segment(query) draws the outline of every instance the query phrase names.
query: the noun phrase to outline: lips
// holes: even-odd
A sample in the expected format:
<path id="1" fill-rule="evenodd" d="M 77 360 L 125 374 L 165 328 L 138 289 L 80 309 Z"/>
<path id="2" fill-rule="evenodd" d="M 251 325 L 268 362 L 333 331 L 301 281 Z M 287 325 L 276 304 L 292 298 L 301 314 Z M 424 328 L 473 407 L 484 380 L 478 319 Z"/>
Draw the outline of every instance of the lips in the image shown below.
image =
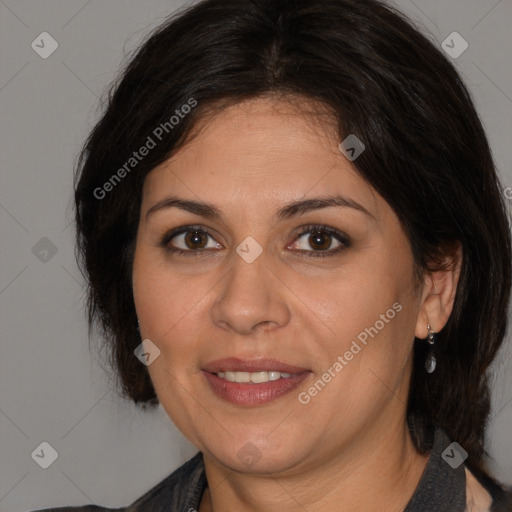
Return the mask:
<path id="1" fill-rule="evenodd" d="M 255 407 L 271 402 L 289 393 L 298 387 L 311 374 L 311 370 L 270 359 L 263 359 L 243 360 L 236 358 L 227 358 L 214 361 L 205 365 L 202 372 L 211 390 L 222 399 L 238 406 Z M 254 374 L 254 372 L 273 374 L 285 374 L 286 378 L 282 376 L 276 380 L 268 380 L 264 382 L 257 382 L 253 379 L 249 382 L 232 382 L 225 379 L 227 373 L 241 375 Z"/>
<path id="2" fill-rule="evenodd" d="M 275 360 L 262 358 L 260 359 L 244 360 L 237 358 L 225 358 L 210 362 L 204 366 L 203 370 L 210 373 L 229 372 L 256 372 L 271 371 L 283 373 L 297 374 L 309 371 L 308 369 L 288 364 Z"/>

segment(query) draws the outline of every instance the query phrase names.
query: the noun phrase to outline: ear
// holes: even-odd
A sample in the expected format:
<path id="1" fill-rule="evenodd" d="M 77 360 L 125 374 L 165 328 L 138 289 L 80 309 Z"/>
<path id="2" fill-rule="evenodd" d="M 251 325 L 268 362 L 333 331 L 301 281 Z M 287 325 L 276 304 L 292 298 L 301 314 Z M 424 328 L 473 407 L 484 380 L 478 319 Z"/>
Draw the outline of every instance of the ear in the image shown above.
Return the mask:
<path id="1" fill-rule="evenodd" d="M 421 298 L 415 333 L 416 337 L 422 339 L 426 338 L 428 334 L 427 324 L 429 323 L 434 333 L 440 332 L 446 324 L 452 312 L 456 292 L 459 279 L 462 262 L 462 246 L 458 241 L 455 246 L 446 249 L 446 253 L 441 266 L 442 270 L 431 272 L 426 272 Z"/>

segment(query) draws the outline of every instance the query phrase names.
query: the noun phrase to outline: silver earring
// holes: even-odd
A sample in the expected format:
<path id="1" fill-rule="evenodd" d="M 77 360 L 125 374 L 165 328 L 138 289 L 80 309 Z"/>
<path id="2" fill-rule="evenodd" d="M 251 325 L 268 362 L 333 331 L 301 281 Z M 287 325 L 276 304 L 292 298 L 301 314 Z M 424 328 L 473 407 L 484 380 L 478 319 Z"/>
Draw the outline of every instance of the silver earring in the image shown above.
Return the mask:
<path id="1" fill-rule="evenodd" d="M 425 368 L 428 374 L 433 373 L 436 367 L 437 362 L 432 350 L 430 350 L 425 363 Z M 427 337 L 427 341 L 430 345 L 434 345 L 435 341 L 435 334 L 432 330 L 430 324 L 427 324 L 428 333 Z"/>
<path id="2" fill-rule="evenodd" d="M 428 333 L 427 340 L 429 344 L 433 345 L 435 342 L 435 335 L 431 328 L 430 324 L 427 324 Z"/>

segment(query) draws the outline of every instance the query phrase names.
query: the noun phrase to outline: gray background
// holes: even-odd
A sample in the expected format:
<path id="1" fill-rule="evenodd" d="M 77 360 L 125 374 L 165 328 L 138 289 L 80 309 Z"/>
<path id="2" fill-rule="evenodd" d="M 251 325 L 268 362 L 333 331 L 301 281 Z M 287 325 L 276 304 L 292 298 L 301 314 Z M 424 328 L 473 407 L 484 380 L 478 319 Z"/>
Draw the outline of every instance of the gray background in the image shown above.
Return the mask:
<path id="1" fill-rule="evenodd" d="M 0 362 L 0 511 L 15 512 L 50 506 L 96 503 L 111 507 L 129 504 L 196 452 L 176 429 L 162 410 L 142 411 L 120 398 L 99 365 L 99 356 L 90 353 L 83 310 L 83 282 L 74 261 L 71 199 L 73 166 L 78 149 L 100 113 L 99 100 L 128 52 L 135 49 L 141 38 L 184 2 L 165 0 L 79 0 L 0 0 L 0 86 L 2 171 L 0 193 L 0 298 L 2 335 Z M 454 61 L 471 90 L 488 134 L 505 187 L 512 187 L 512 61 L 512 2 L 508 0 L 401 0 L 396 4 L 419 24 L 439 46 L 455 30 L 469 43 L 469 48 Z M 488 431 L 494 471 L 502 481 L 512 484 L 512 359 L 510 339 L 496 362 L 494 374 L 493 417 Z M 46 30 L 60 45 L 51 56 L 44 60 L 30 47 L 33 40 Z M 58 452 L 58 459 L 47 469 L 42 469 L 30 455 L 45 440 Z"/>

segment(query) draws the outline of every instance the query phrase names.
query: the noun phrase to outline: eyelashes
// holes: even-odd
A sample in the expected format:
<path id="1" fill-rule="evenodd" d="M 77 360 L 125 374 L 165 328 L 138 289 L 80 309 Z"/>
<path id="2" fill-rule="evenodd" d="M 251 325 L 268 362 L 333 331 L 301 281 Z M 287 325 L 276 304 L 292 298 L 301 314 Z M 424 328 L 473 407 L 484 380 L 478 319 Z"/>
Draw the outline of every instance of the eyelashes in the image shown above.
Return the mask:
<path id="1" fill-rule="evenodd" d="M 183 235 L 187 235 L 192 234 L 191 238 L 186 236 L 182 237 L 185 240 L 197 240 L 202 238 L 204 240 L 209 237 L 213 239 L 212 235 L 204 228 L 200 226 L 191 225 L 189 226 L 185 226 L 172 230 L 164 235 L 159 245 L 169 252 L 173 254 L 189 256 L 197 256 L 205 253 L 204 247 L 200 247 L 199 250 L 195 249 L 183 249 L 177 248 L 171 245 L 171 241 L 175 238 L 180 237 Z M 219 248 L 223 248 L 217 242 L 216 244 Z M 209 252 L 212 248 L 205 247 Z"/>
<path id="2" fill-rule="evenodd" d="M 307 244 L 310 244 L 311 240 L 321 246 L 324 245 L 325 239 L 332 239 L 327 245 L 329 250 L 300 250 L 300 252 L 304 252 L 307 257 L 325 257 L 337 254 L 349 247 L 351 245 L 349 237 L 344 233 L 336 229 L 321 225 L 308 225 L 303 228 L 297 234 L 297 240 L 304 238 Z M 339 244 L 335 249 L 331 249 L 333 238 Z M 304 236 L 309 234 L 309 238 Z M 318 240 L 323 240 L 319 242 Z"/>
<path id="3" fill-rule="evenodd" d="M 161 239 L 158 245 L 168 252 L 174 255 L 187 257 L 202 256 L 208 253 L 214 252 L 223 248 L 213 237 L 205 227 L 198 225 L 187 225 L 172 230 L 166 233 Z M 351 246 L 350 238 L 344 233 L 334 228 L 319 224 L 304 226 L 295 236 L 296 237 L 291 245 L 295 245 L 304 238 L 308 246 L 312 247 L 311 243 L 316 246 L 320 246 L 320 250 L 308 250 L 300 249 L 294 252 L 304 253 L 306 257 L 321 257 L 333 256 L 343 251 L 347 248 Z M 186 246 L 188 244 L 199 246 L 195 248 L 179 248 L 170 243 L 175 239 L 180 239 L 180 242 Z M 338 242 L 336 248 L 330 249 L 334 242 Z M 214 241 L 211 245 L 208 239 L 209 237 Z M 309 234 L 309 238 L 304 236 Z M 325 245 L 327 245 L 327 251 Z"/>

